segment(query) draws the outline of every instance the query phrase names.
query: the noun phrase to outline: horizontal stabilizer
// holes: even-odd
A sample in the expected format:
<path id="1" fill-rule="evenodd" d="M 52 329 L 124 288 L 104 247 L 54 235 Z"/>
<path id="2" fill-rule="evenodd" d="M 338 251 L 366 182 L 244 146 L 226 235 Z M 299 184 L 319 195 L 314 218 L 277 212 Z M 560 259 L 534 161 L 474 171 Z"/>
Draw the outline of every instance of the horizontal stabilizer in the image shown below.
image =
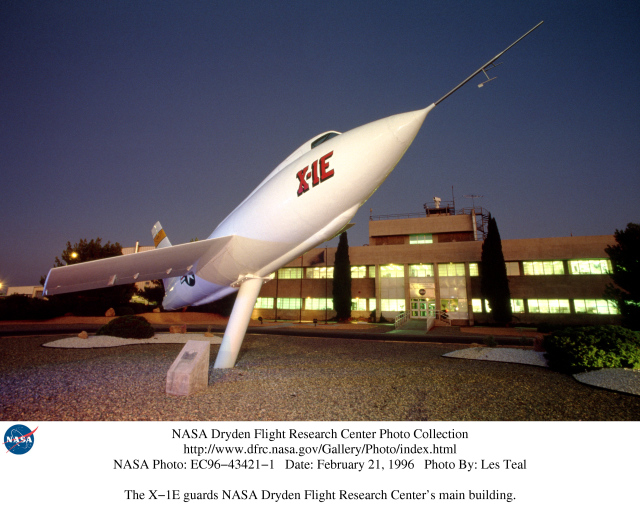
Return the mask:
<path id="1" fill-rule="evenodd" d="M 224 237 L 199 241 L 142 252 L 54 268 L 48 274 L 44 289 L 45 296 L 102 288 L 118 285 L 176 277 L 180 277 L 189 272 L 197 273 L 200 258 L 206 255 L 207 263 L 224 252 L 235 236 Z"/>

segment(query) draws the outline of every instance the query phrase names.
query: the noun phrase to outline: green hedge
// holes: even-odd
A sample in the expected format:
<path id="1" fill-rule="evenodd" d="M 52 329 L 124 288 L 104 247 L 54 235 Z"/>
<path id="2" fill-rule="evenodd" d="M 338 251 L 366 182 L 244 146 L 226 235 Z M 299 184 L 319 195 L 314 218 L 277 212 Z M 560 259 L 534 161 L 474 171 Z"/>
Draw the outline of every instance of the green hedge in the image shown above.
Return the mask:
<path id="1" fill-rule="evenodd" d="M 49 301 L 18 294 L 14 294 L 7 297 L 0 299 L 0 320 L 4 321 L 9 320 L 44 320 L 60 316 L 64 313 L 64 309 Z"/>
<path id="2" fill-rule="evenodd" d="M 544 343 L 550 367 L 564 372 L 571 373 L 607 368 L 633 368 L 640 369 L 640 333 L 618 326 L 591 326 L 589 327 L 569 327 L 545 337 Z"/>
<path id="3" fill-rule="evenodd" d="M 107 324 L 103 326 L 97 331 L 96 335 L 104 335 L 125 338 L 132 338 L 139 339 L 150 338 L 154 336 L 154 329 L 143 317 L 130 315 L 116 318 L 112 320 Z"/>
<path id="4" fill-rule="evenodd" d="M 139 303 L 132 303 L 113 306 L 104 301 L 96 300 L 84 300 L 77 297 L 73 298 L 67 295 L 60 295 L 52 296 L 50 300 L 35 298 L 25 295 L 15 294 L 8 297 L 0 298 L 0 321 L 15 320 L 47 320 L 67 314 L 72 314 L 76 316 L 103 316 L 109 307 L 115 307 L 116 315 L 121 316 L 138 314 L 147 312 L 151 310 L 149 306 Z"/>

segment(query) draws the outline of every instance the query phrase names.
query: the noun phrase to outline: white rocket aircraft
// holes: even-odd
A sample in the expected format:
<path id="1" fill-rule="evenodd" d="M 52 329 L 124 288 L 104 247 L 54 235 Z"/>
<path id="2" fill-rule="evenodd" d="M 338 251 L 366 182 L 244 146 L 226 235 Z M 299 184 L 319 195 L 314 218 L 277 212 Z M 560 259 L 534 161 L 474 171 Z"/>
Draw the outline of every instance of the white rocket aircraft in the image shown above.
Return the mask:
<path id="1" fill-rule="evenodd" d="M 209 303 L 239 290 L 214 367 L 228 368 L 234 365 L 261 287 L 271 273 L 305 252 L 334 237 L 347 227 L 356 212 L 387 178 L 413 141 L 428 113 L 445 99 L 481 72 L 490 80 L 485 70 L 492 68 L 499 57 L 543 23 L 541 22 L 434 103 L 423 109 L 387 117 L 342 133 L 332 131 L 321 134 L 304 143 L 271 172 L 216 228 L 206 240 L 172 246 L 159 222 L 152 229 L 156 250 L 50 269 L 44 288 L 45 296 L 162 278 L 166 292 L 162 307 L 168 310 Z"/>

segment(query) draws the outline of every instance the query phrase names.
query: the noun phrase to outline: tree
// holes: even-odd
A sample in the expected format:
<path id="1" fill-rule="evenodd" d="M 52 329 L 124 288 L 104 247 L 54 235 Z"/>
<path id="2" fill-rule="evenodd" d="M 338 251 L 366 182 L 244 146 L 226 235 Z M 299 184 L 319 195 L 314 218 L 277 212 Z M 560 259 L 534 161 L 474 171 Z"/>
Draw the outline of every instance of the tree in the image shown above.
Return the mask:
<path id="1" fill-rule="evenodd" d="M 615 285 L 609 284 L 606 289 L 605 296 L 609 299 L 616 301 L 623 318 L 623 324 L 627 327 L 634 330 L 640 330 L 640 224 L 629 223 L 624 231 L 616 230 L 615 235 L 616 245 L 608 246 L 605 250 L 612 261 L 612 270 L 610 276 Z"/>
<path id="2" fill-rule="evenodd" d="M 162 280 L 154 280 L 150 286 L 148 285 L 138 292 L 138 296 L 147 300 L 151 304 L 155 304 L 160 308 L 165 294 L 164 286 Z"/>
<path id="3" fill-rule="evenodd" d="M 505 262 L 498 228 L 495 219 L 489 216 L 487 236 L 482 246 L 481 267 L 481 293 L 483 298 L 489 302 L 491 313 L 495 322 L 503 325 L 509 323 L 512 319 L 512 313 L 509 288 Z"/>
<path id="4" fill-rule="evenodd" d="M 118 243 L 111 244 L 109 240 L 105 245 L 101 245 L 101 238 L 97 238 L 96 240 L 92 239 L 89 241 L 82 239 L 77 243 L 72 246 L 68 241 L 66 248 L 62 253 L 61 258 L 56 257 L 54 267 L 62 266 L 101 259 L 109 257 L 118 256 L 122 254 L 122 246 Z"/>
<path id="5" fill-rule="evenodd" d="M 347 233 L 343 232 L 340 236 L 334 263 L 333 288 L 333 305 L 337 315 L 337 319 L 340 321 L 348 320 L 351 315 L 351 270 L 349 256 Z"/>
<path id="6" fill-rule="evenodd" d="M 103 314 L 107 309 L 128 304 L 131 298 L 137 291 L 134 283 L 100 289 L 57 295 L 54 298 L 71 312 L 95 315 Z M 88 240 L 82 239 L 73 245 L 68 242 L 60 257 L 55 258 L 54 267 L 64 266 L 121 255 L 123 250 L 119 243 L 110 244 L 110 241 L 103 245 L 100 238 Z M 40 283 L 44 284 L 45 279 L 43 276 Z"/>

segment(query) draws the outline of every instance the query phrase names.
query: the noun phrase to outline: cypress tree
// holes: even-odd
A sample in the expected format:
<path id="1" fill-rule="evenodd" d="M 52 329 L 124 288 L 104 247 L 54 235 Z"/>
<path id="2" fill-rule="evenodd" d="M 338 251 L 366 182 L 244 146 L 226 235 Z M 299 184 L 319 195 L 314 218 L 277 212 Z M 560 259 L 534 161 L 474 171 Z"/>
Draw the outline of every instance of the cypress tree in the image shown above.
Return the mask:
<path id="1" fill-rule="evenodd" d="M 340 321 L 349 319 L 351 315 L 351 270 L 349 256 L 347 233 L 343 232 L 340 236 L 334 263 L 333 288 L 333 305 L 337 315 L 337 319 Z"/>
<path id="2" fill-rule="evenodd" d="M 616 301 L 625 326 L 633 330 L 640 330 L 640 224 L 629 223 L 624 230 L 615 230 L 615 237 L 616 245 L 608 246 L 605 250 L 611 259 L 612 265 L 610 277 L 614 283 L 607 286 L 605 293 L 605 298 Z"/>
<path id="3" fill-rule="evenodd" d="M 496 221 L 491 215 L 489 219 L 487 236 L 482 246 L 481 267 L 481 294 L 489 303 L 494 321 L 499 324 L 508 324 L 512 319 L 512 313 L 509 288 L 505 262 L 502 249 L 501 240 Z"/>

